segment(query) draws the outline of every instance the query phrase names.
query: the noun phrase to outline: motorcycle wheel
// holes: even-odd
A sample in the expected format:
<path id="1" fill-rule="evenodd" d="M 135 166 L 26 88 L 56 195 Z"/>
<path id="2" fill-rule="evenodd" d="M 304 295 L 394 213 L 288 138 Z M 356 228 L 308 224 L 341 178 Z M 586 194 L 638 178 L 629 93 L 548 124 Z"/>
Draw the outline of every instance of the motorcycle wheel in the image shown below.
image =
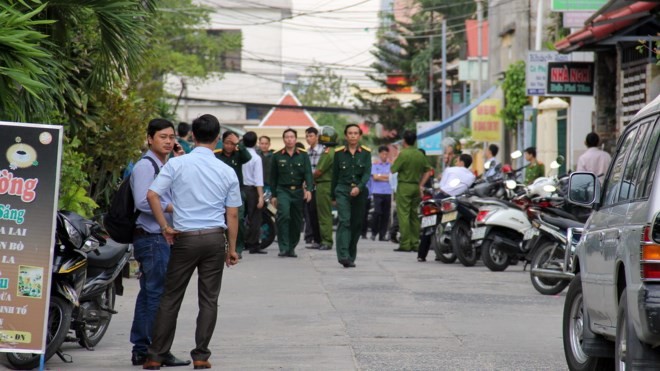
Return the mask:
<path id="1" fill-rule="evenodd" d="M 472 244 L 471 237 L 471 230 L 468 224 L 463 220 L 458 220 L 451 232 L 451 242 L 454 253 L 462 264 L 467 267 L 474 266 L 478 258 L 477 248 Z"/>
<path id="2" fill-rule="evenodd" d="M 260 242 L 259 249 L 262 250 L 268 247 L 272 244 L 275 239 L 277 233 L 273 215 L 267 210 L 264 210 L 262 214 L 262 222 L 261 229 Z"/>
<path id="3" fill-rule="evenodd" d="M 483 263 L 492 271 L 504 271 L 509 265 L 510 257 L 506 254 L 497 248 L 497 246 L 493 244 L 492 240 L 487 237 L 483 240 L 481 256 Z"/>
<path id="4" fill-rule="evenodd" d="M 549 241 L 545 241 L 541 245 L 532 258 L 530 273 L 530 276 L 533 287 L 540 293 L 544 295 L 555 295 L 563 291 L 571 281 L 555 278 L 540 277 L 532 274 L 531 269 L 537 268 L 552 269 L 561 272 L 564 259 L 564 248 L 555 248 L 556 244 Z"/>
<path id="5" fill-rule="evenodd" d="M 51 295 L 49 304 L 46 345 L 45 361 L 48 361 L 59 349 L 63 343 L 70 327 L 73 307 L 71 303 L 63 298 L 57 296 Z M 7 360 L 14 369 L 23 370 L 29 370 L 39 367 L 40 359 L 40 354 L 22 353 L 7 353 Z"/>
<path id="6" fill-rule="evenodd" d="M 116 295 L 116 291 L 114 281 L 106 290 L 98 300 L 81 304 L 87 308 L 80 308 L 79 313 L 86 313 L 86 317 L 95 317 L 93 318 L 77 318 L 81 324 L 76 330 L 76 336 L 80 345 L 86 348 L 93 348 L 101 341 L 109 326 L 113 314 L 105 311 L 98 306 L 100 305 L 114 310 Z"/>
<path id="7" fill-rule="evenodd" d="M 442 234 L 442 229 L 440 225 L 438 225 L 432 239 L 433 248 L 436 255 L 436 260 L 446 264 L 451 264 L 455 262 L 457 258 L 452 249 L 451 246 L 441 243 L 440 239 Z"/>

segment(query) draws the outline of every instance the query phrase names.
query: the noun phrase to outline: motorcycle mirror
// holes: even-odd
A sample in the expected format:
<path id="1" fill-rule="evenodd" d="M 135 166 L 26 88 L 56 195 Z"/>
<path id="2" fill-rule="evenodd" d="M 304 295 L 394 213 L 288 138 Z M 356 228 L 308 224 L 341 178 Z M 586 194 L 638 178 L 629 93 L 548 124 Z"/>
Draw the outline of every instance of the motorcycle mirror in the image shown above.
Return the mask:
<path id="1" fill-rule="evenodd" d="M 559 165 L 563 165 L 565 163 L 565 159 L 564 156 L 560 155 L 556 158 L 555 162 L 556 161 Z"/>
<path id="2" fill-rule="evenodd" d="M 489 161 L 485 163 L 484 164 L 484 169 L 488 170 L 489 169 L 490 169 L 491 162 Z"/>
<path id="3" fill-rule="evenodd" d="M 550 163 L 550 168 L 553 169 L 557 169 L 561 167 L 561 164 L 560 163 L 556 161 L 552 161 L 551 165 Z"/>
<path id="4" fill-rule="evenodd" d="M 450 186 L 453 187 L 457 187 L 460 183 L 460 179 L 454 178 L 456 179 L 452 179 L 449 183 Z"/>
<path id="5" fill-rule="evenodd" d="M 511 190 L 515 189 L 517 185 L 516 181 L 512 180 L 507 180 L 505 183 L 506 187 Z"/>
<path id="6" fill-rule="evenodd" d="M 522 157 L 522 152 L 518 150 L 517 150 L 512 153 L 511 154 L 511 158 L 513 159 L 517 159 L 521 157 Z"/>
<path id="7" fill-rule="evenodd" d="M 543 190 L 548 193 L 553 193 L 558 189 L 553 185 L 545 185 L 544 187 L 543 185 Z"/>

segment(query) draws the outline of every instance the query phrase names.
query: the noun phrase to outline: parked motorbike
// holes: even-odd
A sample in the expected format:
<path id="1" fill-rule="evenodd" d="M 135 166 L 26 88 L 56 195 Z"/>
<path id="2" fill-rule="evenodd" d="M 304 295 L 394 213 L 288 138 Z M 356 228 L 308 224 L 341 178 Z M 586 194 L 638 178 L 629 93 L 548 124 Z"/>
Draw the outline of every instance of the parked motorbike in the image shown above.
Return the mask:
<path id="1" fill-rule="evenodd" d="M 89 349 L 98 343 L 105 334 L 114 310 L 114 297 L 123 293 L 121 282 L 121 272 L 131 253 L 133 246 L 111 243 L 107 248 L 105 234 L 99 224 L 84 218 L 74 212 L 60 211 L 57 216 L 56 241 L 54 252 L 51 289 L 47 325 L 46 351 L 44 357 L 46 361 L 56 354 L 67 363 L 60 349 L 70 330 L 75 332 L 77 338 L 71 338 Z M 15 369 L 32 369 L 39 366 L 40 354 L 18 353 L 7 353 L 7 359 Z"/>
<path id="2" fill-rule="evenodd" d="M 262 209 L 262 222 L 260 234 L 260 244 L 259 249 L 262 250 L 268 247 L 273 243 L 275 239 L 277 234 L 276 225 L 276 217 L 277 209 L 272 205 L 271 200 L 272 196 L 271 192 L 268 191 L 264 193 L 264 206 Z"/>

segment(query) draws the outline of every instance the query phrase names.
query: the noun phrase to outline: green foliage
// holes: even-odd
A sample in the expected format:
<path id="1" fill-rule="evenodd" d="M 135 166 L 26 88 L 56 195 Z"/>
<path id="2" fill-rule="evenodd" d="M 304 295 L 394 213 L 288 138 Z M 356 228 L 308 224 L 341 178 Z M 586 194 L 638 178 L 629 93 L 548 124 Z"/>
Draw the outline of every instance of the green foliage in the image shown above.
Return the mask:
<path id="1" fill-rule="evenodd" d="M 660 66 L 660 41 L 656 41 L 655 43 L 651 42 L 645 41 L 640 40 L 635 48 L 640 54 L 645 54 L 649 52 L 655 56 L 656 61 L 656 65 Z M 660 33 L 656 34 L 660 36 Z"/>
<path id="2" fill-rule="evenodd" d="M 60 188 L 58 204 L 58 208 L 75 212 L 86 217 L 91 217 L 94 210 L 99 206 L 87 194 L 87 188 L 89 184 L 88 178 L 84 168 L 93 160 L 78 150 L 82 142 L 77 137 L 70 140 L 65 139 L 60 178 Z"/>
<path id="3" fill-rule="evenodd" d="M 505 78 L 501 85 L 502 90 L 504 91 L 505 103 L 500 113 L 506 127 L 511 130 L 516 130 L 518 123 L 522 122 L 523 118 L 523 107 L 528 104 L 528 100 L 525 89 L 525 61 L 519 61 L 510 65 L 506 73 Z"/>

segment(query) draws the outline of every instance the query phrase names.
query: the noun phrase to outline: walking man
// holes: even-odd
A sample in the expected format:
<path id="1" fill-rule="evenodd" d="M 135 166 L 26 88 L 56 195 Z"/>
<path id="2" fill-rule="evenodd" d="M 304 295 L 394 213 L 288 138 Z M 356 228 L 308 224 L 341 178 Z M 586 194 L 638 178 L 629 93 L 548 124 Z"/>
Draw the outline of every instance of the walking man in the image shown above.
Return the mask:
<path id="1" fill-rule="evenodd" d="M 421 199 L 424 185 L 432 174 L 432 168 L 427 160 L 425 155 L 415 147 L 416 135 L 413 131 L 407 130 L 403 133 L 403 148 L 391 167 L 391 173 L 397 173 L 396 209 L 399 222 L 400 234 L 400 246 L 393 251 L 417 251 L 419 242 L 420 226 L 420 219 L 416 216 L 416 211 Z"/>
<path id="2" fill-rule="evenodd" d="M 254 148 L 257 141 L 257 136 L 255 132 L 249 131 L 243 135 L 243 143 L 250 154 L 251 158 L 247 163 L 242 166 L 242 170 L 244 178 L 244 184 L 243 193 L 245 196 L 246 212 L 247 222 L 245 244 L 250 254 L 266 254 L 267 252 L 259 249 L 262 219 L 262 209 L 264 205 L 263 186 L 263 173 L 262 160 Z"/>
<path id="3" fill-rule="evenodd" d="M 148 346 L 151 344 L 151 335 L 156 312 L 159 306 L 161 296 L 163 292 L 167 267 L 170 255 L 170 246 L 160 231 L 160 226 L 153 214 L 147 200 L 147 191 L 167 160 L 176 142 L 173 123 L 161 118 L 150 120 L 147 129 L 147 140 L 149 149 L 145 156 L 135 164 L 130 179 L 132 192 L 136 207 L 140 212 L 136 224 L 133 241 L 134 249 L 134 256 L 140 267 L 140 289 L 136 299 L 134 316 L 130 334 L 130 340 L 133 345 L 131 361 L 133 365 L 142 365 L 146 360 Z M 171 225 L 173 208 L 171 192 L 164 192 L 161 198 L 161 207 L 166 221 Z M 163 358 L 163 364 L 169 366 L 184 366 L 190 364 L 190 361 L 181 361 L 168 352 Z M 177 155 L 184 153 L 180 151 Z"/>
<path id="4" fill-rule="evenodd" d="M 389 150 L 385 144 L 378 148 L 379 161 L 373 164 L 371 174 L 372 193 L 374 205 L 374 210 L 372 218 L 372 232 L 371 239 L 375 240 L 377 235 L 379 241 L 387 241 L 386 236 L 390 217 L 392 198 L 392 188 L 390 184 L 390 173 L 391 165 L 388 160 Z"/>
<path id="5" fill-rule="evenodd" d="M 279 251 L 278 257 L 292 257 L 296 259 L 295 248 L 300 239 L 303 217 L 303 201 L 311 202 L 313 183 L 310 159 L 303 149 L 296 147 L 297 133 L 294 129 L 288 128 L 283 133 L 285 148 L 274 153 L 272 161 L 271 174 L 272 197 L 271 202 L 277 209 L 276 221 L 277 225 Z M 303 182 L 306 187 L 303 191 Z"/>
<path id="6" fill-rule="evenodd" d="M 318 250 L 331 250 L 333 245 L 333 220 L 332 211 L 331 188 L 333 161 L 335 153 L 335 147 L 337 143 L 337 134 L 333 127 L 328 126 L 323 127 L 318 141 L 326 148 L 321 156 L 313 175 L 316 183 L 316 197 L 317 211 L 319 223 L 319 231 L 321 240 L 321 244 Z"/>
<path id="7" fill-rule="evenodd" d="M 345 127 L 344 133 L 347 146 L 336 147 L 332 173 L 332 200 L 336 202 L 339 220 L 336 233 L 338 262 L 346 268 L 355 267 L 355 263 L 357 251 L 357 244 L 360 237 L 368 194 L 367 185 L 371 172 L 371 153 L 368 147 L 359 144 L 363 132 L 357 124 L 350 124 Z"/>
<path id="8" fill-rule="evenodd" d="M 600 140 L 599 135 L 593 132 L 586 135 L 585 143 L 588 148 L 578 159 L 577 166 L 577 171 L 584 171 L 591 172 L 601 179 L 607 171 L 612 157 L 606 152 L 598 148 Z"/>
<path id="9" fill-rule="evenodd" d="M 223 271 L 223 263 L 229 266 L 237 264 L 236 241 L 238 226 L 238 208 L 241 204 L 239 183 L 236 173 L 230 168 L 214 157 L 213 150 L 217 144 L 220 128 L 218 120 L 213 115 L 203 115 L 193 121 L 192 127 L 195 147 L 190 154 L 169 160 L 149 189 L 147 197 L 154 216 L 165 238 L 172 246 L 165 282 L 165 287 L 153 329 L 153 340 L 148 350 L 148 357 L 143 369 L 158 370 L 163 365 L 173 343 L 178 314 L 188 283 L 196 268 L 198 273 L 198 302 L 199 310 L 195 335 L 196 346 L 191 352 L 194 369 L 211 368 L 209 360 L 211 353 L 208 347 L 216 324 L 218 303 Z M 178 201 L 174 206 L 173 227 L 164 216 L 161 196 L 172 192 L 172 198 Z"/>
<path id="10" fill-rule="evenodd" d="M 215 156 L 234 170 L 237 175 L 241 191 L 242 204 L 239 209 L 239 228 L 237 238 L 237 253 L 240 260 L 245 244 L 245 227 L 243 221 L 245 214 L 245 195 L 243 192 L 244 181 L 242 169 L 243 165 L 250 161 L 251 157 L 250 153 L 244 148 L 239 145 L 239 135 L 231 131 L 225 131 L 222 136 L 222 149 L 214 149 Z"/>
<path id="11" fill-rule="evenodd" d="M 305 242 L 311 245 L 307 248 L 315 249 L 319 249 L 321 240 L 319 229 L 319 223 L 316 202 L 316 186 L 312 190 L 312 198 L 311 202 L 305 204 L 304 214 L 305 218 Z M 314 127 L 310 127 L 305 130 L 306 136 L 306 140 L 309 146 L 307 150 L 307 153 L 310 159 L 312 173 L 314 173 L 324 148 L 318 141 L 318 130 Z"/>

